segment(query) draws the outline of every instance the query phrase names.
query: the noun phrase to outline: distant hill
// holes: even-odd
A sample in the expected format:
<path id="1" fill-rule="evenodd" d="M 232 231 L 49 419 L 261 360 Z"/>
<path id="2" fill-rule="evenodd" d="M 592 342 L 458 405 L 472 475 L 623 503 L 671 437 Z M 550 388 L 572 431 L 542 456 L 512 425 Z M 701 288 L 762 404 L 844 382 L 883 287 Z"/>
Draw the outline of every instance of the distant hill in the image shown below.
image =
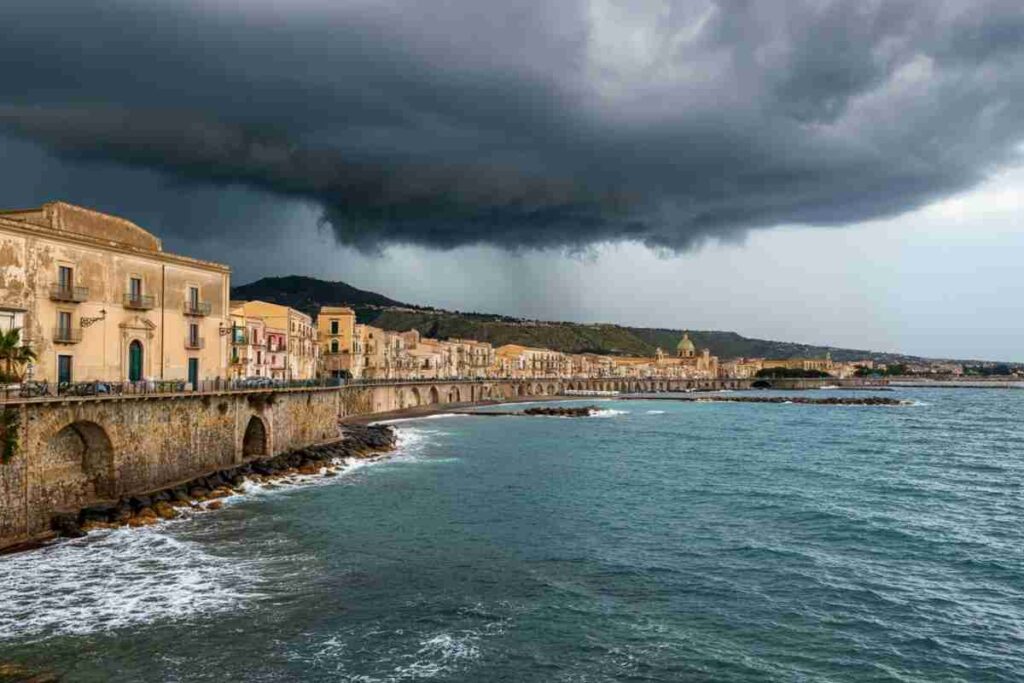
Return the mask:
<path id="1" fill-rule="evenodd" d="M 658 347 L 672 354 L 683 332 L 675 329 L 630 327 L 613 324 L 592 324 L 534 321 L 492 314 L 449 311 L 402 303 L 379 294 L 359 289 L 342 282 L 331 282 L 302 276 L 264 278 L 232 289 L 232 299 L 258 299 L 292 307 L 314 316 L 323 305 L 346 305 L 355 309 L 359 322 L 395 331 L 418 330 L 428 338 L 465 338 L 491 342 L 496 346 L 511 343 L 548 348 L 569 353 L 589 352 L 619 355 L 652 356 Z M 822 357 L 828 352 L 837 361 L 871 359 L 881 362 L 918 362 L 926 359 L 905 355 L 746 338 L 734 332 L 722 331 L 689 330 L 690 337 L 699 348 L 710 348 L 712 353 L 722 358 L 749 357 L 783 358 Z"/>
<path id="2" fill-rule="evenodd" d="M 248 284 L 232 288 L 232 299 L 243 300 L 261 300 L 282 305 L 286 305 L 314 316 L 322 305 L 337 305 L 343 303 L 350 306 L 402 307 L 406 305 L 379 294 L 359 289 L 342 282 L 333 282 L 302 276 L 291 275 L 282 277 L 267 277 Z"/>

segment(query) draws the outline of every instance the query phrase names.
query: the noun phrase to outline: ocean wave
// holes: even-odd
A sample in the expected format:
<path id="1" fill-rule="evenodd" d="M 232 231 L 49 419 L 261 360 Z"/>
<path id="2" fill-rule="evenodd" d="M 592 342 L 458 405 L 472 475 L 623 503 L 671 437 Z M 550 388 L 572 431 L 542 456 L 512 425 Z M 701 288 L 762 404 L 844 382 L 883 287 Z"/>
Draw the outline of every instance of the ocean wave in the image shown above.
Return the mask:
<path id="1" fill-rule="evenodd" d="M 86 538 L 50 546 L 36 552 L 10 556 L 0 563 L 0 641 L 12 639 L 43 639 L 60 635 L 77 635 L 128 628 L 154 622 L 183 621 L 202 616 L 236 610 L 259 595 L 255 588 L 260 575 L 260 565 L 253 561 L 239 561 L 210 554 L 195 543 L 173 537 L 156 527 L 147 529 L 124 529 L 95 533 Z"/>
<path id="2" fill-rule="evenodd" d="M 379 421 L 371 423 L 371 426 L 384 425 L 391 425 L 409 422 L 444 419 L 456 417 L 462 417 L 463 415 L 459 413 L 438 413 L 436 414 L 414 417 L 398 418 L 387 420 Z"/>
<path id="3" fill-rule="evenodd" d="M 466 663 L 480 658 L 480 652 L 477 642 L 481 635 L 471 632 L 458 634 L 442 633 L 420 641 L 420 648 L 414 655 L 415 661 L 395 668 L 396 679 L 434 678 Z"/>
<path id="4" fill-rule="evenodd" d="M 667 412 L 663 410 L 648 410 L 645 414 L 652 415 L 657 415 L 664 414 Z"/>
<path id="5" fill-rule="evenodd" d="M 592 418 L 610 418 L 629 414 L 629 411 L 614 409 L 602 409 L 596 411 L 589 416 Z"/>

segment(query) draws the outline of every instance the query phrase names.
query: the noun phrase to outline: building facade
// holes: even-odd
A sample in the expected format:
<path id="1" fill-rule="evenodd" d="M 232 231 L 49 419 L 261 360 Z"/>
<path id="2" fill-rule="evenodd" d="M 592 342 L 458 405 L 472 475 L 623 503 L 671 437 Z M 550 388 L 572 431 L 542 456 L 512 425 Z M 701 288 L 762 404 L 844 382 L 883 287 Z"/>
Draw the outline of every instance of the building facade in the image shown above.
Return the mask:
<path id="1" fill-rule="evenodd" d="M 225 265 L 164 253 L 160 239 L 128 220 L 62 202 L 54 202 L 35 209 L 0 212 L 0 317 L 22 330 L 23 343 L 32 346 L 38 360 L 26 369 L 27 378 L 52 382 L 182 380 L 192 384 L 227 375 L 227 341 L 220 331 L 230 325 L 228 306 L 231 270 Z"/>
<path id="2" fill-rule="evenodd" d="M 258 350 L 266 356 L 271 378 L 283 380 L 308 380 L 316 377 L 319 363 L 320 350 L 316 340 L 316 330 L 310 316 L 289 307 L 262 301 L 233 302 L 233 308 L 244 320 L 259 319 L 263 323 L 265 335 Z"/>
<path id="3" fill-rule="evenodd" d="M 364 354 L 362 344 L 356 335 L 356 316 L 353 309 L 346 307 L 325 307 L 320 309 L 316 322 L 321 362 L 320 374 L 329 377 L 339 377 L 362 378 Z"/>

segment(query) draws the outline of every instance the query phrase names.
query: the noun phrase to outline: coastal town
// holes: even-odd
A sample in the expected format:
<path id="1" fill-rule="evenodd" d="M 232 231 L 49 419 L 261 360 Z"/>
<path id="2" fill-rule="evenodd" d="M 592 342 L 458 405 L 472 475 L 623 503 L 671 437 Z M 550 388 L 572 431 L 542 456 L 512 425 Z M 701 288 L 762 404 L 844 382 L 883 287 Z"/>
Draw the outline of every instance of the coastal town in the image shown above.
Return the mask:
<path id="1" fill-rule="evenodd" d="M 770 373 L 843 378 L 883 369 L 870 359 L 841 363 L 830 358 L 717 358 L 708 348 L 699 349 L 685 332 L 674 349 L 659 350 L 651 357 L 571 353 L 514 344 L 496 346 L 481 340 L 427 338 L 416 330 L 387 330 L 358 322 L 355 311 L 343 302 L 320 308 L 316 316 L 268 301 L 232 301 L 229 266 L 164 252 L 161 239 L 128 220 L 63 202 L 53 202 L 34 209 L 0 211 L 0 332 L 18 337 L 10 341 L 3 381 L 36 383 L 57 388 L 91 382 L 145 383 L 174 382 L 184 390 L 194 390 L 209 382 L 233 381 L 255 385 L 304 381 L 586 378 L 682 379 L 750 378 Z"/>

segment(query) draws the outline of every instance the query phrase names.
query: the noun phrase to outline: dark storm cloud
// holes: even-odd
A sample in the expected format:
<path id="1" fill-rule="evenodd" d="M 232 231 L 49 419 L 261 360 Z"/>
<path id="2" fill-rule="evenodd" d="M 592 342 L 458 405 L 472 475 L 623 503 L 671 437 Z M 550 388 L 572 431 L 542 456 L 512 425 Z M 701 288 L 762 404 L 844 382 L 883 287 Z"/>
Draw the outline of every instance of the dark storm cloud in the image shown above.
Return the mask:
<path id="1" fill-rule="evenodd" d="M 42 146 L 70 173 L 87 176 L 94 165 L 119 165 L 175 179 L 187 194 L 229 185 L 318 205 L 338 240 L 364 247 L 400 242 L 446 247 L 477 243 L 505 246 L 574 246 L 621 238 L 679 250 L 707 237 L 730 237 L 748 229 L 785 223 L 842 224 L 901 212 L 979 182 L 988 173 L 1014 160 L 1024 129 L 1024 13 L 1017 2 L 950 1 L 658 2 L 571 1 L 318 2 L 189 3 L 7 0 L 0 9 L 6 39 L 0 43 L 0 132 Z M 226 220 L 224 230 L 246 230 L 251 222 Z M 100 202 L 112 210 L 109 187 Z"/>

